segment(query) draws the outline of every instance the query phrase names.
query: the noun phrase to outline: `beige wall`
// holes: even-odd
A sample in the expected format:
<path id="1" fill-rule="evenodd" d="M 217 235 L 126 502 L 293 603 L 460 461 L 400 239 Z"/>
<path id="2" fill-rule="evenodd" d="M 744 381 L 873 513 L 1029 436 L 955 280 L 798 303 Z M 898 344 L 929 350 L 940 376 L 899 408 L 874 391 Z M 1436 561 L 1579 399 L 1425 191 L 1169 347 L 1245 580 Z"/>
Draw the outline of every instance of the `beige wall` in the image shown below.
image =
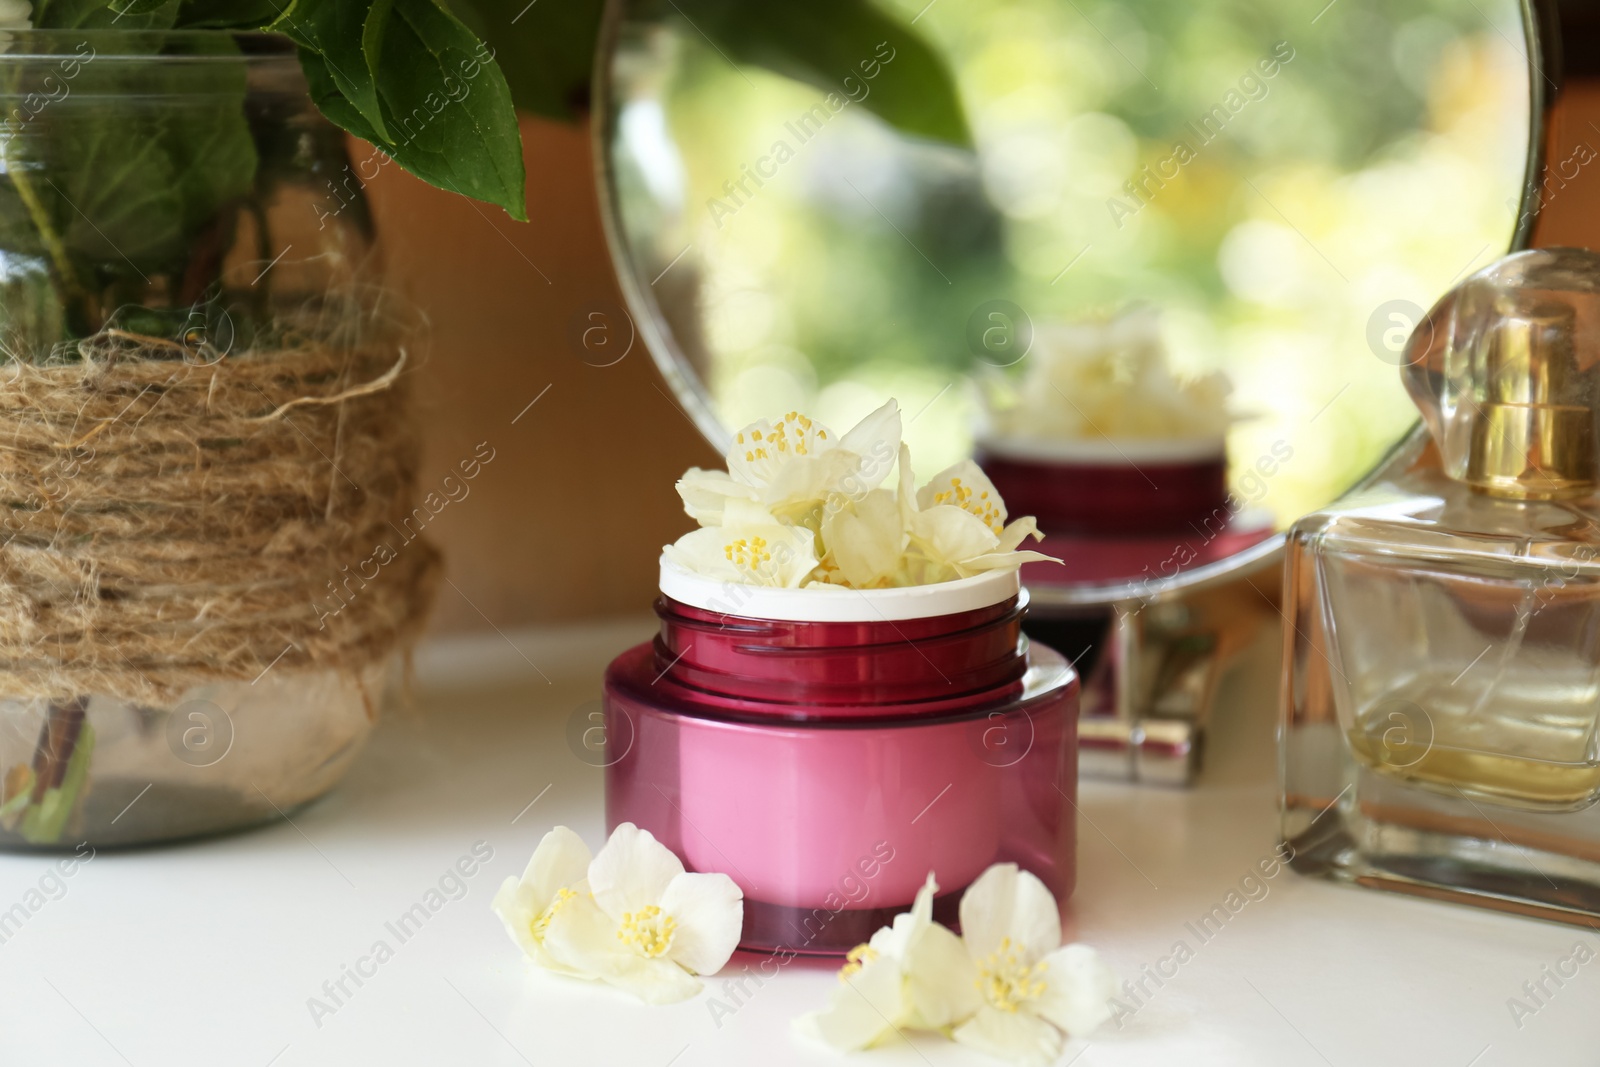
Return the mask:
<path id="1" fill-rule="evenodd" d="M 601 368 L 585 362 L 570 335 L 572 320 L 598 304 L 622 305 L 603 240 L 585 129 L 528 119 L 522 123 L 528 168 L 530 224 L 514 223 L 501 211 L 435 190 L 391 167 L 369 189 L 392 282 L 428 315 L 432 329 L 420 391 L 428 453 L 419 498 L 486 441 L 494 457 L 471 483 L 469 495 L 445 507 L 428 531 L 446 554 L 449 584 L 443 584 L 432 624 L 437 631 L 505 627 L 647 610 L 653 596 L 658 548 L 689 528 L 671 485 L 685 468 L 717 459 L 673 401 L 640 342 L 618 365 Z M 513 425 L 512 420 L 548 386 L 548 392 Z"/>

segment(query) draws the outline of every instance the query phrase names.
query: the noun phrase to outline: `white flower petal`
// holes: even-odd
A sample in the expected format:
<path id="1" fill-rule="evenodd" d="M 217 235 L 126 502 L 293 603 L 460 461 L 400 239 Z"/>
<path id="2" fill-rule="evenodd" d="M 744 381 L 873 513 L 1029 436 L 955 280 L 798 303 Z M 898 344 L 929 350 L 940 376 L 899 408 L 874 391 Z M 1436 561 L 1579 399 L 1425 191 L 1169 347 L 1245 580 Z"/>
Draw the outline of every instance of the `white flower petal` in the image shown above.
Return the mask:
<path id="1" fill-rule="evenodd" d="M 987 571 L 1014 568 L 1030 562 L 1043 562 L 1062 563 L 1061 559 L 1033 551 L 1007 551 L 987 554 L 974 557 L 951 564 L 961 577 L 967 577 Z"/>
<path id="2" fill-rule="evenodd" d="M 595 902 L 612 919 L 659 903 L 668 885 L 685 871 L 681 861 L 648 831 L 640 829 L 630 822 L 616 827 L 606 844 L 594 858 L 588 869 L 588 880 Z"/>
<path id="3" fill-rule="evenodd" d="M 624 990 L 649 1003 L 660 1004 L 676 1002 L 694 996 L 702 987 L 700 981 L 667 957 L 647 957 L 629 950 L 617 934 L 617 921 L 605 914 L 591 897 L 577 897 L 563 905 L 551 919 L 544 944 L 552 958 L 562 965 L 585 976 L 593 977 Z"/>
<path id="4" fill-rule="evenodd" d="M 522 876 L 521 884 L 531 889 L 533 903 L 541 910 L 549 905 L 560 889 L 574 886 L 584 881 L 592 858 L 589 848 L 579 835 L 566 826 L 557 826 L 546 833 L 535 850 Z"/>
<path id="5" fill-rule="evenodd" d="M 836 1050 L 851 1051 L 867 1048 L 888 1036 L 905 1016 L 908 1006 L 904 993 L 904 983 L 898 962 L 887 956 L 868 961 L 857 973 L 841 978 L 838 987 L 831 992 L 829 1007 L 801 1018 L 799 1026 Z"/>
<path id="6" fill-rule="evenodd" d="M 827 427 L 797 412 L 792 412 L 777 421 L 759 420 L 738 431 L 725 457 L 728 472 L 735 480 L 763 489 L 770 487 L 791 464 L 820 456 L 838 446 L 840 440 Z"/>
<path id="7" fill-rule="evenodd" d="M 736 498 L 727 498 L 723 515 L 725 525 L 747 527 L 784 526 L 759 500 Z"/>
<path id="8" fill-rule="evenodd" d="M 555 970 L 587 977 L 597 977 L 614 965 L 610 958 L 620 953 L 621 945 L 615 936 L 616 922 L 604 913 L 589 894 L 579 894 L 564 902 L 550 916 L 542 946 L 545 959 L 540 961 Z"/>
<path id="9" fill-rule="evenodd" d="M 910 923 L 909 913 L 902 913 L 895 916 L 891 924 L 881 927 L 871 935 L 867 943 L 870 948 L 879 955 L 893 955 L 898 958 L 900 949 L 904 942 L 905 930 L 895 928 Z"/>
<path id="10" fill-rule="evenodd" d="M 1047 1022 L 1025 1012 L 1004 1012 L 985 1005 L 967 1022 L 956 1028 L 951 1035 L 955 1041 L 985 1053 L 1021 1064 L 1042 1065 L 1051 1063 L 1060 1053 L 1062 1043 L 1060 1033 Z"/>
<path id="11" fill-rule="evenodd" d="M 1017 519 L 1006 525 L 999 536 L 999 551 L 1010 551 L 1019 547 L 1027 537 L 1032 537 L 1036 540 L 1043 540 L 1043 534 L 1039 531 L 1036 519 L 1032 516 L 1026 516 Z"/>
<path id="12" fill-rule="evenodd" d="M 557 826 L 541 839 L 521 878 L 506 878 L 491 902 L 491 908 L 502 920 L 508 933 L 527 955 L 542 966 L 566 971 L 545 952 L 534 927 L 563 889 L 583 886 L 590 860 L 589 850 L 580 837 L 567 827 Z"/>
<path id="13" fill-rule="evenodd" d="M 1005 524 L 1006 512 L 1004 503 L 999 493 L 978 465 L 971 460 L 964 460 L 936 474 L 917 493 L 918 506 L 924 511 L 939 504 L 958 507 L 979 518 L 993 531 L 998 533 Z"/>
<path id="14" fill-rule="evenodd" d="M 759 489 L 737 481 L 725 472 L 691 468 L 678 481 L 675 487 L 683 502 L 685 512 L 703 526 L 713 526 L 722 524 L 724 511 L 730 499 L 759 500 Z"/>
<path id="15" fill-rule="evenodd" d="M 532 926 L 541 909 L 534 907 L 531 893 L 517 877 L 507 877 L 491 901 L 491 910 L 500 917 L 510 937 L 528 956 L 537 958 L 543 955 L 540 943 L 533 935 Z"/>
<path id="16" fill-rule="evenodd" d="M 534 934 L 534 923 L 544 915 L 545 908 L 533 909 L 527 906 L 526 898 L 518 894 L 519 884 L 517 879 L 507 877 L 491 902 L 491 908 L 501 919 L 509 935 L 531 961 L 541 967 L 552 971 L 577 977 L 595 977 L 586 967 L 566 963 L 549 952 L 544 942 Z M 556 912 L 565 909 L 563 903 Z"/>
<path id="17" fill-rule="evenodd" d="M 1095 950 L 1085 945 L 1073 944 L 1058 949 L 1045 957 L 1046 969 L 1042 977 L 1046 984 L 1046 991 L 1027 1006 L 1072 1036 L 1083 1036 L 1108 1019 L 1112 1013 L 1109 1003 L 1116 993 L 1114 975 Z"/>
<path id="18" fill-rule="evenodd" d="M 894 955 L 904 960 L 913 938 L 933 924 L 933 897 L 939 896 L 939 883 L 930 871 L 910 903 L 910 912 L 902 913 L 907 921 L 901 926 L 901 915 L 895 915 L 893 928 L 900 932 L 893 943 Z"/>
<path id="19" fill-rule="evenodd" d="M 693 997 L 701 988 L 700 981 L 666 957 L 650 958 L 628 950 L 617 936 L 617 923 L 589 897 L 579 897 L 565 904 L 552 919 L 545 940 L 546 949 L 561 964 L 620 988 L 649 1003 L 669 1003 Z"/>
<path id="20" fill-rule="evenodd" d="M 897 496 L 909 519 L 909 514 L 919 509 L 916 497 L 915 478 L 909 447 L 902 442 L 898 452 L 898 475 Z"/>
<path id="21" fill-rule="evenodd" d="M 868 943 L 877 951 L 904 960 L 908 949 L 917 934 L 932 923 L 932 902 L 939 889 L 934 874 L 931 870 L 916 894 L 910 911 L 897 914 L 889 926 L 881 927 Z"/>
<path id="22" fill-rule="evenodd" d="M 710 975 L 722 969 L 737 946 L 741 934 L 743 914 L 742 891 L 727 875 L 719 873 L 683 873 L 675 877 L 667 886 L 661 898 L 660 908 L 674 920 L 675 927 L 668 956 L 695 974 Z"/>
<path id="23" fill-rule="evenodd" d="M 626 991 L 649 1004 L 666 1004 L 679 1002 L 695 996 L 703 987 L 702 982 L 666 957 L 652 958 L 636 955 L 613 957 L 608 968 L 600 972 L 598 977 L 609 984 Z"/>
<path id="24" fill-rule="evenodd" d="M 892 583 L 903 569 L 904 551 L 908 540 L 899 506 L 894 495 L 886 490 L 874 489 L 855 502 L 838 495 L 830 496 L 823 520 L 821 534 L 834 564 L 851 586 L 859 589 Z"/>
<path id="25" fill-rule="evenodd" d="M 692 572 L 723 581 L 786 588 L 798 588 L 818 565 L 814 537 L 810 530 L 800 527 L 777 525 L 725 524 L 692 531 L 662 551 L 668 560 Z"/>
<path id="26" fill-rule="evenodd" d="M 960 904 L 960 918 L 963 937 L 973 958 L 981 961 L 996 950 L 1005 937 L 1032 962 L 1041 959 L 1059 947 L 1061 938 L 1058 904 L 1048 889 L 1032 872 L 1022 871 L 1013 862 L 989 866 L 966 890 Z"/>
<path id="27" fill-rule="evenodd" d="M 859 457 L 859 464 L 854 474 L 860 483 L 858 491 L 876 487 L 884 478 L 902 449 L 902 431 L 901 414 L 896 400 L 891 399 L 867 416 L 847 433 L 839 443 L 840 448 Z"/>
<path id="28" fill-rule="evenodd" d="M 934 562 L 949 564 L 994 553 L 999 543 L 998 537 L 983 521 L 960 508 L 943 505 L 936 505 L 917 512 L 911 519 L 910 536 L 914 543 Z"/>
<path id="29" fill-rule="evenodd" d="M 571 973 L 599 979 L 624 990 L 649 1003 L 661 1004 L 679 1001 L 695 995 L 702 987 L 700 981 L 667 956 L 650 957 L 633 950 L 619 935 L 619 923 L 590 896 L 581 895 L 565 901 L 551 918 L 543 945 L 551 959 Z"/>
<path id="30" fill-rule="evenodd" d="M 919 931 L 908 950 L 905 966 L 908 982 L 908 994 L 920 1026 L 936 1029 L 957 1024 L 969 1018 L 982 1004 L 977 987 L 977 971 L 962 940 L 944 926 L 930 923 Z"/>

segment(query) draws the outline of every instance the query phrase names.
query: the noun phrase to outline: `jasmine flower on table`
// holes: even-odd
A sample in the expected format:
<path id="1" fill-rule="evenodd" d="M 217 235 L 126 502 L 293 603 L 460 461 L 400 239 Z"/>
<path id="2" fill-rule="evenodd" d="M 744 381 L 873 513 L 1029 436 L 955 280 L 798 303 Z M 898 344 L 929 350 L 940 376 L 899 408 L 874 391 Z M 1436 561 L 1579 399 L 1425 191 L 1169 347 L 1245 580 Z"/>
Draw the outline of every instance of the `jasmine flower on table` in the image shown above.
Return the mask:
<path id="1" fill-rule="evenodd" d="M 723 873 L 687 873 L 678 858 L 647 831 L 623 822 L 593 859 L 577 834 L 565 827 L 554 828 L 540 843 L 521 878 L 508 878 L 490 905 L 530 960 L 554 973 L 602 981 L 625 990 L 650 1003 L 669 1003 L 693 997 L 702 987 L 697 976 L 719 972 L 737 946 L 743 921 L 742 891 Z"/>
<path id="2" fill-rule="evenodd" d="M 852 952 L 826 1008 L 797 1019 L 796 1030 L 842 1051 L 870 1048 L 902 1030 L 937 1030 L 974 1049 L 1022 1064 L 1050 1064 L 1061 1052 L 1064 1035 L 1082 1036 L 1109 1018 L 1114 978 L 1093 949 L 1079 944 L 1062 946 L 1059 915 L 1054 897 L 1037 877 L 1009 863 L 993 865 L 967 888 L 960 903 L 961 936 L 931 920 L 932 899 L 938 888 L 931 873 L 911 909 Z"/>

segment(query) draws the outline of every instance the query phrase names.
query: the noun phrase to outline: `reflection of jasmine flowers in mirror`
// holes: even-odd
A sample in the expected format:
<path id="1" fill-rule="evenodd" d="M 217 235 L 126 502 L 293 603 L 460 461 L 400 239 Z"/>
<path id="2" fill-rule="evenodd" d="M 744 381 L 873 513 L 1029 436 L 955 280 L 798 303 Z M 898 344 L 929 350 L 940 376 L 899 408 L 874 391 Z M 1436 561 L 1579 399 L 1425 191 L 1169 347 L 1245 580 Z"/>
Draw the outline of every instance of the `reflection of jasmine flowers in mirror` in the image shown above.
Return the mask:
<path id="1" fill-rule="evenodd" d="M 1219 451 L 1231 421 L 1226 405 L 1233 386 L 1220 370 L 1197 377 L 1182 377 L 1171 370 L 1155 311 L 1136 307 L 1110 319 L 1037 325 L 1021 377 L 1011 377 L 991 367 L 978 380 L 991 435 L 1002 438 L 1036 438 L 1052 440 L 1215 440 Z"/>
<path id="2" fill-rule="evenodd" d="M 869 84 L 896 55 L 896 51 L 885 41 L 878 44 L 873 57 L 859 61 L 856 68 L 862 75 L 848 74 L 840 81 L 840 91 L 831 92 L 807 110 L 784 124 L 785 131 L 795 142 L 781 137 L 773 142 L 768 151 L 751 162 L 740 164 L 740 177 L 723 182 L 724 198 L 714 197 L 707 200 L 707 211 L 719 230 L 725 221 L 753 199 L 756 193 L 775 177 L 782 166 L 797 156 L 797 146 L 803 146 L 815 137 L 831 119 L 850 104 L 863 102 L 872 92 Z"/>
<path id="3" fill-rule="evenodd" d="M 1265 99 L 1270 90 L 1269 80 L 1276 77 L 1284 65 L 1295 59 L 1295 49 L 1286 41 L 1278 41 L 1268 56 L 1257 61 L 1253 69 L 1247 70 L 1219 101 L 1201 114 L 1198 120 L 1186 122 L 1186 132 L 1193 135 L 1175 140 L 1171 153 L 1150 165 L 1145 165 L 1123 187 L 1128 200 L 1115 196 L 1108 198 L 1107 207 L 1111 220 L 1120 230 L 1126 219 L 1136 214 L 1151 202 L 1167 181 L 1176 180 L 1183 168 L 1197 158 L 1200 150 L 1220 136 L 1231 120 L 1251 102 Z"/>
<path id="4" fill-rule="evenodd" d="M 348 563 L 341 567 L 340 575 L 326 581 L 329 592 L 328 604 L 312 604 L 321 628 L 325 628 L 327 619 L 337 615 L 352 603 L 369 582 L 377 580 L 383 568 L 399 557 L 399 550 L 421 537 L 424 528 L 441 514 L 450 504 L 464 501 L 470 493 L 470 482 L 496 457 L 496 451 L 485 441 L 476 446 L 473 456 L 458 462 L 459 480 L 454 473 L 445 475 L 441 480 L 439 490 L 429 491 L 418 506 L 395 527 L 391 520 L 390 525 L 400 537 L 398 545 L 386 540 L 375 545 L 371 553 L 352 567 Z"/>
<path id="5" fill-rule="evenodd" d="M 0 0 L 0 54 L 8 50 L 13 39 L 8 30 L 24 30 L 32 28 L 32 6 L 29 0 Z"/>

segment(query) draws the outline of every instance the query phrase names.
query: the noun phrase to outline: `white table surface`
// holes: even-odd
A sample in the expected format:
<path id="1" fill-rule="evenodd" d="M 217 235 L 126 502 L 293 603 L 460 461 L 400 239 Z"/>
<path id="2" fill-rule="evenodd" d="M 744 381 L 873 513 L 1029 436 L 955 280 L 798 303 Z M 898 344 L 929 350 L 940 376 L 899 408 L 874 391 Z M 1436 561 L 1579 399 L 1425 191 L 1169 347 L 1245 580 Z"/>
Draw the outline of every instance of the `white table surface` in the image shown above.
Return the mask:
<path id="1" fill-rule="evenodd" d="M 791 1017 L 822 1003 L 835 980 L 832 967 L 793 962 L 718 1026 L 707 1006 L 718 979 L 696 1000 L 663 1008 L 528 969 L 487 906 L 500 880 L 519 871 L 546 828 L 565 822 L 597 845 L 603 833 L 600 771 L 579 762 L 564 739 L 570 713 L 598 696 L 601 669 L 613 654 L 649 633 L 649 620 L 435 643 L 419 656 L 420 682 L 414 709 L 393 708 L 344 785 L 288 822 L 238 836 L 171 848 L 99 854 L 0 948 L 0 1065 L 286 1067 L 304 1064 L 606 1065 L 696 1067 L 715 1064 L 982 1064 L 995 1062 L 933 1036 L 847 1058 L 802 1043 L 790 1034 Z M 1068 1046 L 1062 1059 L 1089 1067 L 1140 1064 L 1385 1065 L 1592 1065 L 1600 1061 L 1600 961 L 1587 964 L 1519 1027 L 1506 1003 L 1583 940 L 1600 949 L 1600 934 L 1324 883 L 1284 871 L 1204 946 L 1185 927 L 1220 901 L 1275 844 L 1271 686 L 1258 683 L 1226 693 L 1205 784 L 1189 792 L 1095 783 L 1082 786 L 1078 887 L 1065 920 L 1069 936 L 1098 947 L 1122 978 L 1136 977 L 1185 938 L 1197 952 L 1120 1030 L 1110 1026 Z M 460 899 L 447 903 L 333 1014 L 314 1020 L 307 1001 L 380 940 L 396 941 L 386 928 L 480 840 L 494 852 Z M 36 885 L 51 861 L 38 855 L 0 855 L 0 911 Z"/>

